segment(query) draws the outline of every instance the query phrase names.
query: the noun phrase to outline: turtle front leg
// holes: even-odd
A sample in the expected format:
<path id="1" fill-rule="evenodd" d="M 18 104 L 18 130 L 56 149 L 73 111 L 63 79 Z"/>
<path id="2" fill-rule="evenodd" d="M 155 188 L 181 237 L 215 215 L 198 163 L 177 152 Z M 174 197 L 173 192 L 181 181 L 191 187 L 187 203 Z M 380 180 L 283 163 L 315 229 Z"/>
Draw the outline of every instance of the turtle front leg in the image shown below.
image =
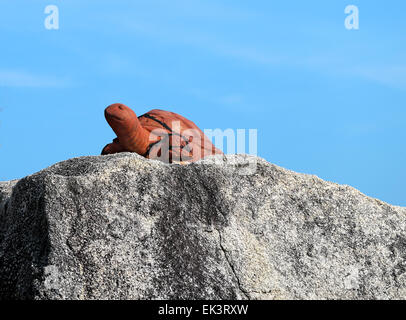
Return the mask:
<path id="1" fill-rule="evenodd" d="M 106 145 L 103 149 L 101 153 L 101 155 L 104 155 L 118 153 L 126 151 L 121 145 L 118 140 L 119 139 L 115 138 L 112 143 Z"/>

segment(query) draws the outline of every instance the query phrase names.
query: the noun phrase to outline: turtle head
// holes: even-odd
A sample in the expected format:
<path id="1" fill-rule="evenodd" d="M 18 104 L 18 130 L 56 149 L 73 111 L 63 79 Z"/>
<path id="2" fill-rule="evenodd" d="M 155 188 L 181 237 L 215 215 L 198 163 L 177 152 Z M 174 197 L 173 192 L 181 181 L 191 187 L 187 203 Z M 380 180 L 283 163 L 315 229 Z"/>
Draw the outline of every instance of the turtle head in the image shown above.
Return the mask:
<path id="1" fill-rule="evenodd" d="M 116 103 L 109 106 L 105 109 L 105 117 L 110 126 L 122 125 L 129 121 L 133 121 L 135 117 L 136 119 L 136 114 L 130 108 L 123 104 L 119 103 Z"/>

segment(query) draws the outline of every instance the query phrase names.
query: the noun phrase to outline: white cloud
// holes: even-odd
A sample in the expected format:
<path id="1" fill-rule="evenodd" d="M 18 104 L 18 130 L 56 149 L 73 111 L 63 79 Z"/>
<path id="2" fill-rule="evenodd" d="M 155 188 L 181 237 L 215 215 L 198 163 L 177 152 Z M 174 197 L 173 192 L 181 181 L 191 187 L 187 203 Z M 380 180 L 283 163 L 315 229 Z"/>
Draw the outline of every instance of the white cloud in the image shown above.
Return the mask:
<path id="1" fill-rule="evenodd" d="M 259 19 L 264 19 L 260 12 L 250 12 L 244 15 L 243 11 L 236 8 L 225 6 L 220 6 L 213 2 L 207 2 L 197 1 L 191 6 L 187 0 L 176 0 L 166 9 L 171 10 L 171 14 L 152 16 L 148 19 L 142 16 L 135 17 L 124 14 L 119 17 L 107 17 L 113 25 L 120 26 L 121 31 L 147 38 L 152 38 L 164 43 L 183 45 L 200 49 L 213 55 L 235 60 L 268 68 L 285 67 L 315 72 L 330 77 L 343 77 L 347 79 L 356 78 L 403 90 L 406 86 L 406 65 L 392 66 L 383 64 L 378 66 L 382 61 L 370 61 L 367 65 L 362 61 L 355 60 L 342 49 L 338 50 L 334 47 L 327 51 L 323 50 L 324 46 L 320 45 L 319 51 L 315 49 L 308 52 L 308 48 L 301 51 L 289 51 L 275 44 L 265 42 L 257 46 L 246 37 L 237 38 L 228 38 L 220 30 L 216 32 L 211 28 L 201 28 L 199 23 L 185 28 L 184 21 L 193 13 L 199 17 L 233 19 L 241 23 L 241 19 L 249 25 Z M 310 30 L 308 34 L 303 34 L 313 41 L 324 39 L 319 35 L 314 39 L 314 30 Z M 367 52 L 370 46 L 365 45 L 361 51 Z M 333 34 L 334 31 L 323 30 L 323 36 L 329 32 Z M 150 8 L 144 8 L 148 13 Z M 157 2 L 163 4 L 164 0 Z M 288 42 L 289 38 L 283 41 Z M 199 5 L 198 10 L 195 5 Z"/>
<path id="2" fill-rule="evenodd" d="M 406 65 L 398 65 L 396 66 L 392 66 L 370 67 L 359 67 L 354 69 L 354 74 L 374 82 L 380 83 L 387 86 L 394 87 L 400 89 L 406 89 Z"/>
<path id="3" fill-rule="evenodd" d="M 231 95 L 226 95 L 221 97 L 218 99 L 220 103 L 224 104 L 228 104 L 232 105 L 239 104 L 243 103 L 243 98 L 241 95 L 237 94 L 229 94 Z"/>
<path id="4" fill-rule="evenodd" d="M 70 79 L 64 78 L 60 78 L 52 76 L 47 76 L 34 74 L 22 71 L 8 70 L 0 70 L 0 87 L 29 87 L 38 88 L 51 87 L 55 88 L 60 87 L 67 87 L 71 85 Z"/>

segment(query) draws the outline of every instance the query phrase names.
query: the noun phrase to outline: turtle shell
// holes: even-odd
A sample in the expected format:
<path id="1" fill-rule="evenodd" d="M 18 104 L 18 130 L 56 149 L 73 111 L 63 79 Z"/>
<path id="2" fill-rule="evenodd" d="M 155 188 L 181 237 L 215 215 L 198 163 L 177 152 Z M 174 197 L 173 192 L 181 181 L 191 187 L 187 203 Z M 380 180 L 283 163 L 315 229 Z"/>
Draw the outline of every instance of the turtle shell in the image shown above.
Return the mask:
<path id="1" fill-rule="evenodd" d="M 199 127 L 195 123 L 176 113 L 158 109 L 154 109 L 138 117 L 139 121 L 143 128 L 150 132 L 150 143 L 146 153 L 144 156 L 148 158 L 161 160 L 165 162 L 175 162 L 196 161 L 208 155 L 217 154 L 223 154 L 220 150 L 214 147 L 212 143 Z"/>

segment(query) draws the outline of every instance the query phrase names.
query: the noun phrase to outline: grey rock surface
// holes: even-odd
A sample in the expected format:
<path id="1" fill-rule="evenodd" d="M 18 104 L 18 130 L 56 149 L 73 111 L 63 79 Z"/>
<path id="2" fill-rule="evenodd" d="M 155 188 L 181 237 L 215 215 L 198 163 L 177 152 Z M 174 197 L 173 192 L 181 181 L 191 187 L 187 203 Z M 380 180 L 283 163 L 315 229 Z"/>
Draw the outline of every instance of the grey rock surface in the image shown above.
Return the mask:
<path id="1" fill-rule="evenodd" d="M 64 161 L 18 181 L 0 182 L 0 298 L 6 299 L 406 299 L 406 210 L 368 197 L 353 188 L 324 181 L 315 176 L 295 173 L 271 164 L 260 158 L 238 155 L 222 157 L 218 156 L 187 165 L 167 164 L 145 159 L 135 154 L 124 153 L 115 155 L 76 158 Z"/>

